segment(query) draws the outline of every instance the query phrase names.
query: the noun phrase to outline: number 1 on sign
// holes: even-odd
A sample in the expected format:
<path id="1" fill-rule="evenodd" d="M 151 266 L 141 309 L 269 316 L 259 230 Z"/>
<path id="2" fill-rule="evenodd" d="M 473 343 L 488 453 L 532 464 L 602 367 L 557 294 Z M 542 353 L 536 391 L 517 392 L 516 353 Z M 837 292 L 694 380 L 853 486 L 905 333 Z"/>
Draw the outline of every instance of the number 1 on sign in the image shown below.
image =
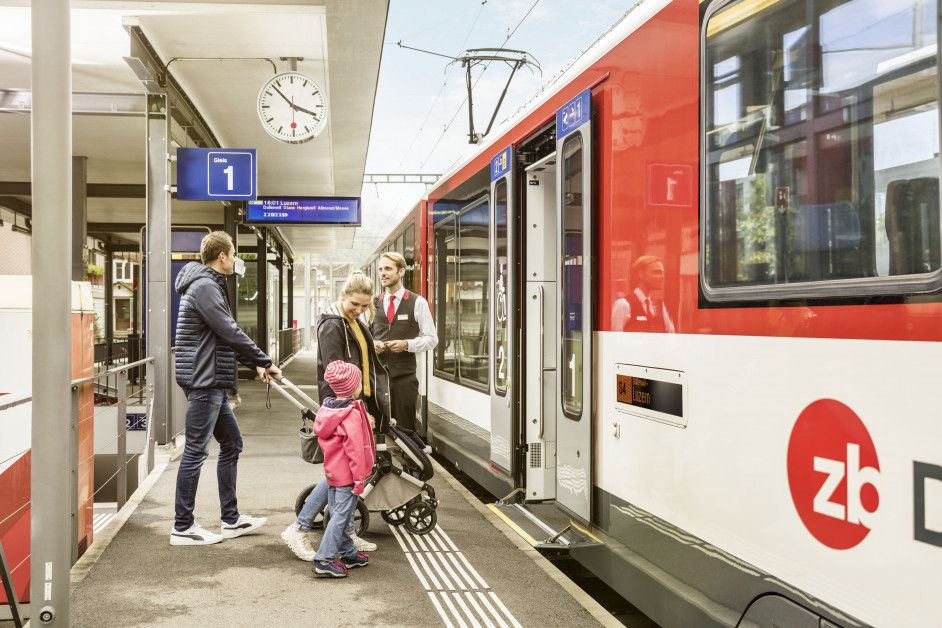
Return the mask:
<path id="1" fill-rule="evenodd" d="M 227 190 L 232 191 L 234 186 L 233 179 L 234 170 L 232 165 L 228 165 L 223 171 L 227 176 Z"/>

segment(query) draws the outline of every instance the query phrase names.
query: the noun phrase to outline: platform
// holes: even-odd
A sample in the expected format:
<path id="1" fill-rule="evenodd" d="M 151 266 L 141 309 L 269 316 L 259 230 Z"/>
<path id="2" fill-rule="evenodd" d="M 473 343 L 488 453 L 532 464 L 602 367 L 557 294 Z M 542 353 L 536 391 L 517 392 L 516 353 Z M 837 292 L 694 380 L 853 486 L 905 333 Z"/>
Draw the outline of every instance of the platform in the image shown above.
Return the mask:
<path id="1" fill-rule="evenodd" d="M 266 409 L 265 387 L 255 381 L 241 385 L 242 404 L 236 409 L 245 443 L 239 466 L 239 507 L 242 512 L 269 517 L 269 523 L 256 534 L 205 547 L 172 547 L 167 543 L 172 520 L 177 460 L 169 465 L 72 592 L 72 617 L 74 626 L 122 626 L 371 625 L 476 627 L 489 626 L 592 626 L 615 621 L 563 577 L 530 548 L 498 526 L 503 525 L 439 466 L 432 482 L 440 499 L 438 528 L 433 534 L 418 538 L 391 528 L 375 512 L 366 537 L 380 545 L 369 568 L 354 571 L 346 580 L 315 579 L 308 564 L 296 559 L 278 535 L 294 519 L 293 504 L 300 489 L 321 476 L 322 467 L 307 464 L 298 457 L 297 412 L 277 395 L 271 395 L 271 409 Z M 215 473 L 215 444 L 200 481 L 196 517 L 206 528 L 218 526 L 218 501 Z M 313 359 L 303 354 L 288 367 L 285 376 L 302 385 L 313 380 Z"/>

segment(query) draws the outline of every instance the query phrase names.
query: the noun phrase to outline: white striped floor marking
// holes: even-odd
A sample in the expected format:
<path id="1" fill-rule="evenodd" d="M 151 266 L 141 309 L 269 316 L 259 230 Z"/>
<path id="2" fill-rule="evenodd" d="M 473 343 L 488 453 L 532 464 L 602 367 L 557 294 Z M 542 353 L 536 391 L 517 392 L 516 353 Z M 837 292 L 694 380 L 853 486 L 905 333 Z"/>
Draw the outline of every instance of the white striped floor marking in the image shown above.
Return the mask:
<path id="1" fill-rule="evenodd" d="M 93 515 L 93 533 L 98 533 L 106 527 L 111 520 L 115 517 L 116 513 L 100 513 Z"/>
<path id="2" fill-rule="evenodd" d="M 423 588 L 427 591 L 432 604 L 448 628 L 522 628 L 520 624 L 472 565 L 444 529 L 438 526 L 427 535 L 413 535 L 397 526 L 389 525 L 391 530 Z"/>

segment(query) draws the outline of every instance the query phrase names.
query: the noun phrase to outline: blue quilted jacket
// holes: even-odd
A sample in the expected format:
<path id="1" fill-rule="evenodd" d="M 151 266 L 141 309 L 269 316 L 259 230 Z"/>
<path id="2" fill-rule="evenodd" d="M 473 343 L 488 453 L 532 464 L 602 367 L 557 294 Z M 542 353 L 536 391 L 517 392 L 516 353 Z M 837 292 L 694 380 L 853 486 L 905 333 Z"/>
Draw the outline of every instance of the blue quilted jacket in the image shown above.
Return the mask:
<path id="1" fill-rule="evenodd" d="M 176 277 L 175 289 L 181 296 L 176 329 L 175 357 L 176 381 L 183 389 L 199 388 L 234 388 L 236 383 L 236 360 L 253 369 L 257 366 L 268 368 L 273 362 L 239 327 L 232 316 L 227 297 L 225 276 L 198 262 L 189 262 Z"/>

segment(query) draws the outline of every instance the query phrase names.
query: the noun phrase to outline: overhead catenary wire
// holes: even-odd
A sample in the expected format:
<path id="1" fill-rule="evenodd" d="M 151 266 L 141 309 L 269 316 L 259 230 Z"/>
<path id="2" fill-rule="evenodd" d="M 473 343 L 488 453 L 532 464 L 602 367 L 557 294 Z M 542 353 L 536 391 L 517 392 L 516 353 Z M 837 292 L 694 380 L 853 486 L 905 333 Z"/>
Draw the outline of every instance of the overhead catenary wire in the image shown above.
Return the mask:
<path id="1" fill-rule="evenodd" d="M 420 171 L 431 158 L 459 114 L 460 114 L 468 100 L 467 95 L 465 97 L 441 133 L 428 154 L 419 167 Z M 504 41 L 499 47 L 502 48 L 506 45 L 540 2 L 540 0 L 534 0 L 534 1 L 515 27 L 510 31 Z M 472 85 L 471 90 L 473 90 L 486 72 L 491 62 L 486 62 L 481 72 Z"/>
<path id="2" fill-rule="evenodd" d="M 430 106 L 405 152 L 403 154 L 399 164 L 400 169 L 422 132 L 426 123 L 435 107 L 443 94 L 447 86 L 448 75 L 452 65 L 448 65 L 445 70 L 443 82 L 436 96 L 433 100 Z M 480 3 L 480 7 L 459 49 L 464 50 L 470 38 L 488 0 L 484 0 Z M 401 40 L 397 44 L 402 47 Z"/>

